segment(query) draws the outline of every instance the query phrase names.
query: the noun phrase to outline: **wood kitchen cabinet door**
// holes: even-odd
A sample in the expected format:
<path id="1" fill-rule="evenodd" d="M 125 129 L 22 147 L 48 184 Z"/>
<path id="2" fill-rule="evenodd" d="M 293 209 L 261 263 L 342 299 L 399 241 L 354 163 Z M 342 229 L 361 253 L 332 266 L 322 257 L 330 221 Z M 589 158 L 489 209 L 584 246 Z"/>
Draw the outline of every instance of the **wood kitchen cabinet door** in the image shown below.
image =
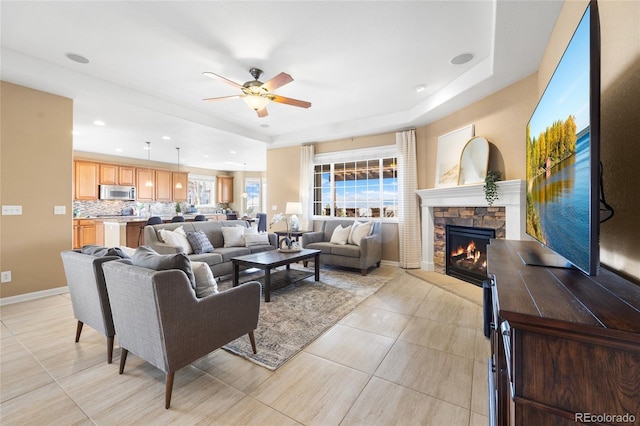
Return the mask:
<path id="1" fill-rule="evenodd" d="M 109 164 L 99 164 L 99 184 L 108 185 L 114 185 L 118 184 L 118 166 Z"/>
<path id="2" fill-rule="evenodd" d="M 172 181 L 173 201 L 187 201 L 188 177 L 188 173 L 184 173 L 172 172 Z M 176 188 L 176 183 L 181 183 L 182 188 Z"/>
<path id="3" fill-rule="evenodd" d="M 99 168 L 97 163 L 78 161 L 74 161 L 74 199 L 79 200 L 98 200 L 98 178 Z"/>
<path id="4" fill-rule="evenodd" d="M 217 184 L 217 193 L 216 197 L 218 203 L 233 203 L 233 176 L 216 176 Z"/>
<path id="5" fill-rule="evenodd" d="M 136 196 L 138 201 L 153 201 L 155 194 L 154 190 L 155 184 L 155 175 L 153 170 L 146 169 L 142 169 L 138 168 L 136 171 Z M 148 181 L 154 182 L 154 186 L 145 186 Z"/>
<path id="6" fill-rule="evenodd" d="M 172 172 L 168 171 L 156 170 L 155 173 L 155 201 L 172 201 L 173 194 L 172 181 Z"/>
<path id="7" fill-rule="evenodd" d="M 129 186 L 136 186 L 136 176 L 134 167 L 124 166 L 118 166 L 118 185 Z"/>

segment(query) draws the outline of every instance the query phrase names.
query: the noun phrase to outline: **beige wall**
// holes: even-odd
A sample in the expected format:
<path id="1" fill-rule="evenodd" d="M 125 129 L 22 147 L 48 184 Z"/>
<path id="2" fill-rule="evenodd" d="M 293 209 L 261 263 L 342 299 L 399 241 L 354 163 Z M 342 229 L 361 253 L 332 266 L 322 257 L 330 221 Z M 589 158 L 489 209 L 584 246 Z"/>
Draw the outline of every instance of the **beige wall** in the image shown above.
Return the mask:
<path id="1" fill-rule="evenodd" d="M 4 82 L 0 82 L 1 129 L 0 156 L 1 165 L 0 196 L 2 205 L 21 205 L 23 214 L 19 216 L 0 216 L 0 266 L 2 271 L 12 271 L 12 282 L 0 284 L 0 296 L 4 297 L 67 286 L 59 252 L 72 248 L 72 141 L 73 105 L 72 100 Z M 66 215 L 53 215 L 54 206 L 66 206 Z"/>

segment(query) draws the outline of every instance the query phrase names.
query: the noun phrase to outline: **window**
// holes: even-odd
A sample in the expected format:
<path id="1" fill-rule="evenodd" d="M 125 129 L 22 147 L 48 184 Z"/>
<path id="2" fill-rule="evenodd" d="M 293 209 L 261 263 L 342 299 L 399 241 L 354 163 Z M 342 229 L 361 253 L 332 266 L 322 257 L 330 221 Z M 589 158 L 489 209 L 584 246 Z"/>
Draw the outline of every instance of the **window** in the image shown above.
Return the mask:
<path id="1" fill-rule="evenodd" d="M 334 161 L 323 161 L 323 155 L 316 156 L 314 168 L 313 187 L 313 213 L 318 216 L 347 217 L 395 218 L 398 200 L 397 193 L 397 166 L 395 151 L 386 153 L 392 155 L 377 159 L 371 149 L 359 154 L 355 152 L 350 153 L 352 157 L 362 157 L 371 156 L 371 158 L 342 161 L 338 158 L 333 158 Z M 376 150 L 377 155 L 382 151 L 390 151 L 386 150 Z"/>
<path id="2" fill-rule="evenodd" d="M 196 206 L 215 206 L 215 176 L 198 176 L 189 174 L 188 186 L 187 203 Z"/>
<path id="3" fill-rule="evenodd" d="M 244 191 L 247 195 L 245 203 L 245 212 L 250 215 L 260 212 L 260 201 L 261 197 L 260 178 L 245 178 L 245 187 Z"/>

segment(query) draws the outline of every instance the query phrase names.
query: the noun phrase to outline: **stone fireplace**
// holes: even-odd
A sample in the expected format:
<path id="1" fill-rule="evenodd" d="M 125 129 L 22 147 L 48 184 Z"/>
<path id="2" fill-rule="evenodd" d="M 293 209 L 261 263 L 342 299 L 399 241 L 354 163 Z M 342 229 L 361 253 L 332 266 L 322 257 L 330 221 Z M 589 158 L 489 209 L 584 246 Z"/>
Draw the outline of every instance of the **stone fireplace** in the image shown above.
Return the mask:
<path id="1" fill-rule="evenodd" d="M 455 225 L 496 229 L 496 238 L 504 238 L 517 240 L 528 239 L 525 230 L 525 180 L 512 180 L 498 182 L 499 199 L 494 202 L 493 207 L 488 206 L 484 196 L 483 184 L 478 184 L 421 190 L 416 191 L 421 199 L 422 227 L 422 269 L 430 271 L 445 273 L 445 225 Z"/>

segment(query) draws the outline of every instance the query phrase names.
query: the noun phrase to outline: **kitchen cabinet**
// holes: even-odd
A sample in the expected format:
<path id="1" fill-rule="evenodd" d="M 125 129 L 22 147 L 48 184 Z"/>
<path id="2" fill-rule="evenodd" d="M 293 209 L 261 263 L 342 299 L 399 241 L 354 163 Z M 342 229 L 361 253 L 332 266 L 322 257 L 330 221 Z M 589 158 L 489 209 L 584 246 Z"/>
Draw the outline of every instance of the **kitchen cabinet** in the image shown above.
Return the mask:
<path id="1" fill-rule="evenodd" d="M 135 168 L 127 166 L 118 166 L 118 185 L 129 186 L 136 186 L 135 175 Z"/>
<path id="2" fill-rule="evenodd" d="M 111 164 L 99 164 L 99 184 L 108 185 L 112 185 L 135 186 L 135 168 L 128 166 L 122 166 Z"/>
<path id="3" fill-rule="evenodd" d="M 118 166 L 109 164 L 99 164 L 99 184 L 106 185 L 118 185 Z"/>
<path id="4" fill-rule="evenodd" d="M 525 265 L 519 258 L 519 252 L 533 252 L 544 256 L 550 252 L 533 241 L 513 241 L 498 239 L 488 245 L 488 272 L 491 279 L 491 298 L 487 305 L 492 307 L 491 323 L 492 354 L 488 364 L 490 423 L 501 425 L 573 425 L 597 414 L 632 417 L 640 415 L 640 389 L 638 382 L 640 375 L 640 287 L 603 267 L 597 276 L 589 277 L 574 269 L 551 268 Z M 597 424 L 610 423 L 609 419 Z"/>
<path id="5" fill-rule="evenodd" d="M 172 182 L 173 194 L 172 201 L 187 201 L 188 179 L 188 173 L 174 172 L 172 174 Z M 176 188 L 176 184 L 179 182 L 182 186 L 182 188 Z"/>
<path id="6" fill-rule="evenodd" d="M 98 190 L 98 179 L 99 167 L 98 163 L 81 161 L 74 161 L 74 199 L 79 200 L 97 200 L 99 195 Z"/>
<path id="7" fill-rule="evenodd" d="M 172 201 L 173 192 L 172 183 L 172 172 L 160 170 L 155 170 L 155 201 Z"/>
<path id="8" fill-rule="evenodd" d="M 136 181 L 137 201 L 154 201 L 155 195 L 155 175 L 154 170 L 137 168 L 136 171 Z M 153 186 L 145 186 L 148 181 L 152 182 Z"/>
<path id="9" fill-rule="evenodd" d="M 233 182 L 234 178 L 231 176 L 217 176 L 216 179 L 217 185 L 216 198 L 218 203 L 231 203 L 234 201 L 233 192 Z"/>
<path id="10" fill-rule="evenodd" d="M 144 240 L 143 231 L 141 234 L 141 229 L 146 225 L 146 221 L 138 221 L 134 222 L 128 222 L 126 226 L 126 247 L 136 248 L 139 246 L 138 241 L 140 241 L 140 245 L 144 245 Z"/>
<path id="11" fill-rule="evenodd" d="M 100 239 L 97 238 L 97 228 L 96 221 L 90 220 L 81 219 L 79 220 L 74 220 L 73 231 L 73 248 L 78 249 L 85 245 L 90 244 L 97 244 L 103 240 L 102 235 Z"/>

